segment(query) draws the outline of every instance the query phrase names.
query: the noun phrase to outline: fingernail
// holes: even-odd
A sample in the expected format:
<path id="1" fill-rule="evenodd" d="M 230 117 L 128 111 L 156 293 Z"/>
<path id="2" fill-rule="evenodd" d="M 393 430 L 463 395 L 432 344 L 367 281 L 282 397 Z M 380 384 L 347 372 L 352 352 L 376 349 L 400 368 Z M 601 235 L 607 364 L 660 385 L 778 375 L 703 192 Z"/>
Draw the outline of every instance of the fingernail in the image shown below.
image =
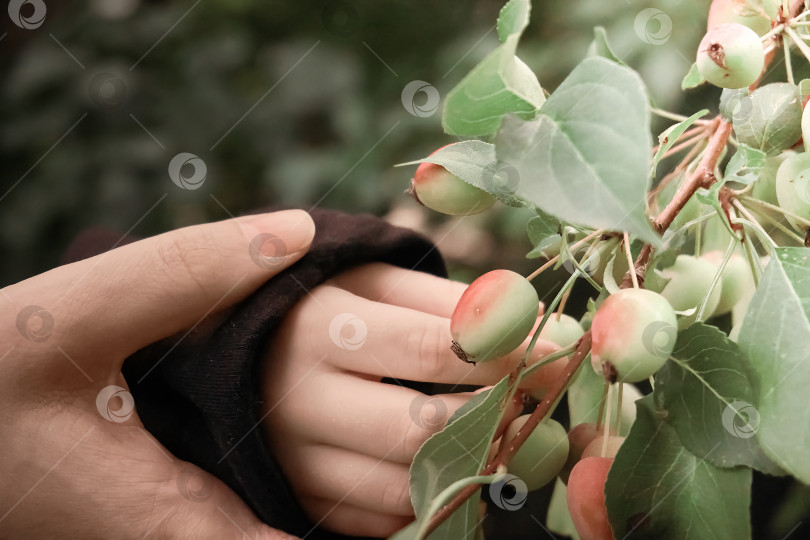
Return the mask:
<path id="1" fill-rule="evenodd" d="M 484 386 L 484 387 L 477 389 L 472 393 L 476 395 L 482 393 L 489 390 L 493 388 L 493 386 Z"/>
<path id="2" fill-rule="evenodd" d="M 309 247 L 313 240 L 316 230 L 315 225 L 310 215 L 305 211 L 296 209 L 252 216 L 239 219 L 251 243 L 251 256 L 267 260 L 271 259 L 278 260 L 289 257 Z"/>

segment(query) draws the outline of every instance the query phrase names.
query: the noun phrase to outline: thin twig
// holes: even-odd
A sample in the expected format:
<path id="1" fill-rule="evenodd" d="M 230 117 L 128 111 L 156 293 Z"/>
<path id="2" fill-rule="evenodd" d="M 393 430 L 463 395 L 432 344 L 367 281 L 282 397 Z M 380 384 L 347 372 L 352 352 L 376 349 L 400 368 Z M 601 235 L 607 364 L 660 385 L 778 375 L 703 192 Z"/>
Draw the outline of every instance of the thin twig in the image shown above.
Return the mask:
<path id="1" fill-rule="evenodd" d="M 502 464 L 507 464 L 525 442 L 529 436 L 550 410 L 557 399 L 564 392 L 591 349 L 591 333 L 589 329 L 580 339 L 577 349 L 571 357 L 562 374 L 555 380 L 553 385 L 523 426 L 509 443 L 502 446 L 496 456 L 479 476 L 486 476 L 495 473 Z M 456 497 L 434 515 L 426 531 L 427 536 L 431 533 L 465 502 L 471 496 L 480 489 L 480 485 L 470 485 L 460 491 Z"/>

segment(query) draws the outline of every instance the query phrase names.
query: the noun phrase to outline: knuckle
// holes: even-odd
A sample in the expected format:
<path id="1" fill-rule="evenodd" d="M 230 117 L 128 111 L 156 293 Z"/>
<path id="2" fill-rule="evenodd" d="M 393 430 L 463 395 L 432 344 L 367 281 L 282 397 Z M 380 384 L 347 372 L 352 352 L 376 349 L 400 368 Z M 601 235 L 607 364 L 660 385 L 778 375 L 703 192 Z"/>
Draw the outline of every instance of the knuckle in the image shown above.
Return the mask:
<path id="1" fill-rule="evenodd" d="M 398 422 L 391 422 L 390 426 L 396 426 L 397 430 L 391 430 L 388 435 L 388 448 L 393 449 L 398 448 L 401 453 L 403 458 L 410 461 L 416 454 L 418 450 L 426 440 L 432 433 L 416 422 L 410 413 L 404 414 Z"/>
<path id="2" fill-rule="evenodd" d="M 157 245 L 156 254 L 165 271 L 174 281 L 183 280 L 190 280 L 198 286 L 201 291 L 205 290 L 211 268 L 216 268 L 220 262 L 216 249 L 211 248 L 212 243 L 208 240 L 202 241 L 198 238 L 193 238 L 188 234 L 181 231 L 176 231 Z"/>
<path id="3" fill-rule="evenodd" d="M 382 498 L 383 507 L 390 509 L 390 513 L 398 515 L 406 515 L 412 512 L 409 491 L 409 483 L 406 475 L 397 475 L 394 481 L 386 482 L 383 489 Z"/>
<path id="4" fill-rule="evenodd" d="M 424 324 L 420 330 L 409 333 L 408 342 L 409 357 L 416 359 L 418 371 L 421 379 L 427 382 L 437 382 L 444 371 L 444 360 L 447 355 L 443 353 L 444 349 L 450 350 L 443 328 L 436 324 Z"/>

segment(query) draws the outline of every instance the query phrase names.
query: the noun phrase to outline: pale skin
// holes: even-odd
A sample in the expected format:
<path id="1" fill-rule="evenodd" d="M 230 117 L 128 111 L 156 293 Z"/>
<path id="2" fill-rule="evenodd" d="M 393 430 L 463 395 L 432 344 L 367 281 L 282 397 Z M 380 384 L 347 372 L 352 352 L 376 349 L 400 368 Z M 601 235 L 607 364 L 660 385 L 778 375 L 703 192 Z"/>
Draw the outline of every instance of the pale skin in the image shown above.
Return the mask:
<path id="1" fill-rule="evenodd" d="M 114 249 L 105 254 L 52 270 L 0 290 L 0 440 L 4 441 L 0 456 L 0 536 L 12 538 L 229 538 L 278 539 L 293 538 L 260 522 L 242 500 L 222 482 L 172 455 L 144 429 L 135 411 L 124 421 L 109 421 L 96 404 L 100 391 L 110 385 L 128 388 L 120 370 L 125 359 L 142 347 L 192 327 L 235 304 L 306 253 L 316 229 L 308 215 L 300 211 L 286 211 L 185 228 Z M 324 528 L 356 535 L 388 535 L 413 519 L 408 497 L 408 465 L 420 446 L 471 394 L 442 394 L 421 409 L 428 397 L 398 385 L 380 383 L 383 377 L 455 384 L 492 385 L 518 363 L 521 353 L 474 368 L 459 361 L 450 350 L 449 317 L 465 285 L 411 271 L 374 263 L 348 272 L 313 290 L 292 310 L 269 347 L 264 380 L 264 432 L 305 511 Z M 366 322 L 367 337 L 356 350 L 341 349 L 330 337 L 329 326 L 334 316 L 348 311 Z M 271 266 L 255 264 L 247 245 L 257 234 L 270 232 L 282 239 L 288 249 L 286 258 Z M 42 306 L 53 319 L 53 328 L 43 341 L 28 340 L 18 329 L 18 314 L 29 305 Z M 537 357 L 557 349 L 552 343 L 538 342 Z M 508 409 L 504 424 L 520 413 L 515 402 Z M 205 498 L 188 496 L 204 485 Z"/>

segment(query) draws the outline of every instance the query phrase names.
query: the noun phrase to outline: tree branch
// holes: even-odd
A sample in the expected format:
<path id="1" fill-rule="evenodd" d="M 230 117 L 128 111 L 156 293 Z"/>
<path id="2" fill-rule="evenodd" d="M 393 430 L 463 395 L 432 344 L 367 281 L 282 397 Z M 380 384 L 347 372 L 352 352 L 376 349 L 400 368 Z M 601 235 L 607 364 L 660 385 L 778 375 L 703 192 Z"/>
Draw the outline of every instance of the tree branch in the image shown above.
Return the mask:
<path id="1" fill-rule="evenodd" d="M 537 426 L 551 410 L 554 404 L 563 393 L 590 351 L 591 347 L 591 333 L 589 330 L 581 337 L 576 350 L 571 357 L 564 371 L 554 384 L 523 426 L 508 445 L 502 445 L 498 453 L 491 463 L 481 472 L 479 476 L 487 476 L 495 473 L 501 465 L 506 465 L 517 452 Z M 480 485 L 474 484 L 463 489 L 450 502 L 434 515 L 427 529 L 426 536 L 431 533 L 476 492 L 480 489 Z"/>

